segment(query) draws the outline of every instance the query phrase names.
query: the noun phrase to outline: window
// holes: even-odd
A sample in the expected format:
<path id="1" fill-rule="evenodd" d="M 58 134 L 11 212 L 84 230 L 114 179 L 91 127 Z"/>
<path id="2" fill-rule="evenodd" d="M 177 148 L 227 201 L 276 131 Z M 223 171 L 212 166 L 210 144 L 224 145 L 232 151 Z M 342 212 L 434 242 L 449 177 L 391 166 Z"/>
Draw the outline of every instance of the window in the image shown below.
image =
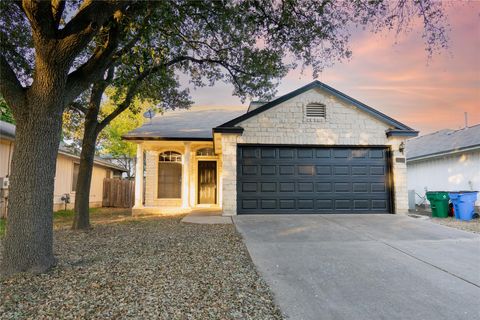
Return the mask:
<path id="1" fill-rule="evenodd" d="M 201 148 L 203 149 L 199 149 L 196 153 L 197 156 L 214 156 L 214 152 L 213 148 Z"/>
<path id="2" fill-rule="evenodd" d="M 326 117 L 326 107 L 324 104 L 316 103 L 311 103 L 306 106 L 305 110 L 305 114 L 306 118 L 315 119 L 325 119 Z"/>
<path id="3" fill-rule="evenodd" d="M 74 192 L 76 191 L 76 187 L 78 179 L 79 169 L 80 165 L 78 163 L 74 163 L 73 170 L 72 182 L 72 186 L 71 188 L 72 192 Z"/>
<path id="4" fill-rule="evenodd" d="M 181 162 L 182 158 L 181 154 L 177 152 L 173 151 L 168 151 L 161 153 L 159 156 L 159 161 L 162 162 Z"/>
<path id="5" fill-rule="evenodd" d="M 158 173 L 158 192 L 157 194 L 158 198 L 164 198 L 168 199 L 173 198 L 181 198 L 182 169 L 182 162 L 181 164 L 182 157 L 180 153 L 173 151 L 167 151 L 159 154 Z"/>

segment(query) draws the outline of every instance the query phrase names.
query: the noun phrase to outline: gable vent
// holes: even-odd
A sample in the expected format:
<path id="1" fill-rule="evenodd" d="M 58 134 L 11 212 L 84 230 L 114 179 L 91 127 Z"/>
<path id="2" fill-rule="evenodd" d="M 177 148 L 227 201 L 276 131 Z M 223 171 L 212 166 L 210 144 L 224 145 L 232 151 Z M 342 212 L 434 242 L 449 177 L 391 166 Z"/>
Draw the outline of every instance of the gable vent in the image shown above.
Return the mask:
<path id="1" fill-rule="evenodd" d="M 322 104 L 316 103 L 311 103 L 306 106 L 305 114 L 307 118 L 326 118 L 326 106 Z"/>

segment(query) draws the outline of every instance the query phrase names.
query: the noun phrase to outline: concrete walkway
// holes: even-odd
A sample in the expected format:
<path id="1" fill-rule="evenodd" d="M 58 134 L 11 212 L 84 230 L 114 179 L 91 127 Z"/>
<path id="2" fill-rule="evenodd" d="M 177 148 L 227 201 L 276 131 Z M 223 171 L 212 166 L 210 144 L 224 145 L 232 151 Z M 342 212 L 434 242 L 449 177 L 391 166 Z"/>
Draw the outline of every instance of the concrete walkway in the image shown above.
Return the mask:
<path id="1" fill-rule="evenodd" d="M 195 209 L 186 216 L 181 221 L 185 223 L 208 224 L 232 224 L 232 218 L 228 216 L 222 216 L 221 211 L 212 209 Z"/>
<path id="2" fill-rule="evenodd" d="M 236 226 L 243 236 L 254 263 L 273 291 L 281 309 L 289 319 L 353 319 L 357 320 L 392 319 L 423 319 L 427 320 L 480 319 L 480 236 L 401 215 L 247 215 L 234 217 Z"/>

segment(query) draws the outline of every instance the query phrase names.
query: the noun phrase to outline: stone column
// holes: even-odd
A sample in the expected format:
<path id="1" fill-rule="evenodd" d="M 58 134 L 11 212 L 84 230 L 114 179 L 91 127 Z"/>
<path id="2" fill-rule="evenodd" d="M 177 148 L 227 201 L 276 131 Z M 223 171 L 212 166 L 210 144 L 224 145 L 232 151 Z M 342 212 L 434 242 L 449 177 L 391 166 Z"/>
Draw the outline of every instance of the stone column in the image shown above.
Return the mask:
<path id="1" fill-rule="evenodd" d="M 144 182 L 143 171 L 143 148 L 141 144 L 138 144 L 137 147 L 136 161 L 135 182 L 135 203 L 133 209 L 140 209 L 144 207 L 143 204 L 143 186 Z"/>
<path id="2" fill-rule="evenodd" d="M 190 196 L 189 192 L 190 172 L 191 149 L 190 142 L 185 142 L 185 148 L 183 166 L 182 192 L 182 207 L 185 208 L 189 208 L 189 200 Z"/>

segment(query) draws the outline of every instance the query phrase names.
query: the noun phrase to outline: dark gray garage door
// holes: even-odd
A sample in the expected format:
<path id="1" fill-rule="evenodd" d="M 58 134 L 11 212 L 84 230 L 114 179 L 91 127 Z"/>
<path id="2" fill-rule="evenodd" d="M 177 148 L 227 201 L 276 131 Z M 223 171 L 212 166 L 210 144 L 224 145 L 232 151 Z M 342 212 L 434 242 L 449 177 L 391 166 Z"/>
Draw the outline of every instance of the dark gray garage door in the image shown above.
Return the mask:
<path id="1" fill-rule="evenodd" d="M 242 214 L 317 213 L 386 213 L 391 211 L 388 162 L 388 149 L 381 147 L 370 147 L 366 148 L 356 147 L 297 147 L 263 146 L 245 146 L 238 146 L 237 161 L 237 213 Z"/>

